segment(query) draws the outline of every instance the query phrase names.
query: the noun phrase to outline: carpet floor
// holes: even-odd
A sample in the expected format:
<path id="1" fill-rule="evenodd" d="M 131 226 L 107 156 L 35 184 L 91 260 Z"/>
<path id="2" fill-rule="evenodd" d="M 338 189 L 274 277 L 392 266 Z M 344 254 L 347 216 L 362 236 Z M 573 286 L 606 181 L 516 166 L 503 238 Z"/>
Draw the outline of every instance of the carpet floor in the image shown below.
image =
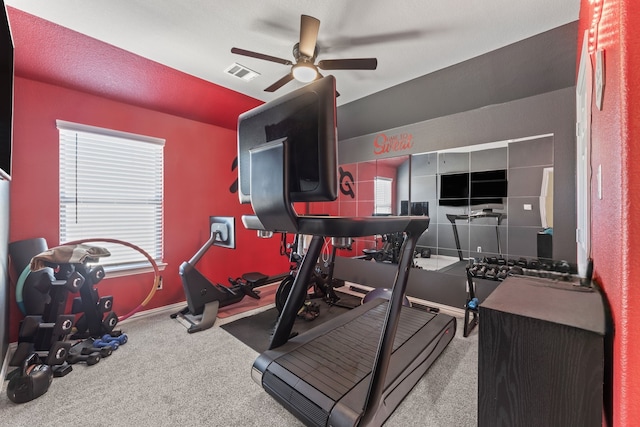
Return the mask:
<path id="1" fill-rule="evenodd" d="M 219 325 L 236 320 L 234 316 L 219 321 L 211 329 L 189 335 L 181 324 L 164 312 L 128 320 L 119 326 L 130 337 L 128 343 L 94 366 L 74 365 L 72 372 L 65 377 L 55 378 L 48 392 L 39 398 L 24 404 L 15 404 L 6 397 L 6 380 L 0 398 L 0 424 L 15 427 L 63 427 L 80 425 L 93 427 L 148 426 L 301 426 L 301 423 L 251 380 L 250 371 L 258 352 L 227 332 Z M 476 425 L 477 391 L 477 329 L 467 338 L 462 338 L 462 322 L 458 322 L 457 335 L 384 426 L 456 427 Z"/>
<path id="2" fill-rule="evenodd" d="M 252 316 L 242 318 L 220 326 L 223 329 L 259 353 L 267 350 L 278 318 L 278 312 L 276 308 L 271 309 L 258 313 Z M 291 332 L 299 334 L 303 333 L 349 310 L 339 306 L 331 306 L 319 301 L 320 310 L 318 317 L 311 321 L 298 317 Z M 356 298 L 346 294 L 343 298 L 347 297 Z"/>

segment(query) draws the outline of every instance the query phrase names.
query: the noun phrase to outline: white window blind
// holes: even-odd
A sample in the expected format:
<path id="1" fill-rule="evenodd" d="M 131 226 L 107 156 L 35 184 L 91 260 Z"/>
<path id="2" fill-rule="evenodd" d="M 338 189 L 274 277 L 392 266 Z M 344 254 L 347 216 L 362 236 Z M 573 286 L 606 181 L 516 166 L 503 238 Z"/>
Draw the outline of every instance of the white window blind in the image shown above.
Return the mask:
<path id="1" fill-rule="evenodd" d="M 139 246 L 158 262 L 162 261 L 163 249 L 162 229 L 163 219 L 163 154 L 164 140 L 155 138 L 77 124 L 58 120 L 60 160 L 60 243 L 95 238 L 117 239 Z M 93 243 L 107 248 L 111 253 L 110 257 L 100 258 L 101 266 L 116 268 L 136 268 L 148 263 L 140 253 L 126 246 L 110 243 Z"/>
<path id="2" fill-rule="evenodd" d="M 383 215 L 392 213 L 392 180 L 388 178 L 376 177 L 374 183 L 375 200 L 374 209 L 375 214 L 381 214 Z"/>

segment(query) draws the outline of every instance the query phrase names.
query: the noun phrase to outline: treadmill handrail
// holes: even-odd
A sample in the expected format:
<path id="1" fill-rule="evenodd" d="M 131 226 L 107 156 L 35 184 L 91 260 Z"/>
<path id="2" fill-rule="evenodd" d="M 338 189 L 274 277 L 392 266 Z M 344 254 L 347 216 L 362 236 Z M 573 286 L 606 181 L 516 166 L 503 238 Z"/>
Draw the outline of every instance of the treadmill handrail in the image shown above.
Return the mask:
<path id="1" fill-rule="evenodd" d="M 384 391 L 386 377 L 393 350 L 394 341 L 400 320 L 400 315 L 410 271 L 412 267 L 413 255 L 417 242 L 421 234 L 407 233 L 401 249 L 397 273 L 382 329 L 382 332 L 371 374 L 371 378 L 361 418 L 359 424 L 368 425 L 375 416 L 378 407 Z"/>

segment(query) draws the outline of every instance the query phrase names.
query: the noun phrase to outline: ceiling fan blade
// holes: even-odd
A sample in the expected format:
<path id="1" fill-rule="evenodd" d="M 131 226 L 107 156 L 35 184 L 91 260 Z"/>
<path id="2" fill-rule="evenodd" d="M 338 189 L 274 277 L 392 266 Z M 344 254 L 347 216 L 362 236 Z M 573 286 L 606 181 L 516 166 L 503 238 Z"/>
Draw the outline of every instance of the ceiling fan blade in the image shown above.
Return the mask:
<path id="1" fill-rule="evenodd" d="M 357 58 L 355 59 L 342 59 L 326 60 L 322 60 L 318 62 L 317 67 L 324 70 L 375 70 L 377 67 L 377 58 Z"/>
<path id="2" fill-rule="evenodd" d="M 285 65 L 294 65 L 291 61 L 284 59 L 255 52 L 233 47 L 231 50 L 231 53 L 237 54 L 254 58 L 274 62 L 279 63 Z"/>
<path id="3" fill-rule="evenodd" d="M 315 52 L 320 22 L 318 19 L 307 15 L 301 15 L 300 37 L 299 46 L 299 50 L 301 54 L 309 58 L 313 58 Z"/>
<path id="4" fill-rule="evenodd" d="M 292 80 L 293 80 L 293 76 L 292 73 L 289 73 L 283 77 L 264 90 L 264 91 L 269 92 L 274 92 Z"/>

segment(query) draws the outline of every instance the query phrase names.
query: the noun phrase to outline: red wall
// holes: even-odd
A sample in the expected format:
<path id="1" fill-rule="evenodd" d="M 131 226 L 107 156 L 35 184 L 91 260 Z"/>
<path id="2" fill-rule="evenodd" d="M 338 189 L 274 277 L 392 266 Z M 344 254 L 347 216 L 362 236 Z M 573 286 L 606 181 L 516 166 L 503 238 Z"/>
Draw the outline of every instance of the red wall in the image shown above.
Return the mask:
<path id="1" fill-rule="evenodd" d="M 236 154 L 235 118 L 233 123 L 210 124 L 220 118 L 212 117 L 206 122 L 191 119 L 200 117 L 208 107 L 196 102 L 188 109 L 189 98 L 174 115 L 126 102 L 118 94 L 118 80 L 129 87 L 129 81 L 144 80 L 151 72 L 162 76 L 162 84 L 144 89 L 154 94 L 140 96 L 147 104 L 157 97 L 160 111 L 174 100 L 175 90 L 170 87 L 183 84 L 199 93 L 199 99 L 206 98 L 217 103 L 209 113 L 214 116 L 217 109 L 240 111 L 248 104 L 258 105 L 257 101 L 236 94 L 238 100 L 210 84 L 170 69 L 159 70 L 158 65 L 96 41 L 30 16 L 10 9 L 11 24 L 15 42 L 16 70 L 14 101 L 14 141 L 11 191 L 10 242 L 35 237 L 45 237 L 50 247 L 58 244 L 59 197 L 58 188 L 58 144 L 57 119 L 152 136 L 166 139 L 165 149 L 164 228 L 164 261 L 168 264 L 162 274 L 164 285 L 145 308 L 153 308 L 184 301 L 184 295 L 178 272 L 178 266 L 193 255 L 209 236 L 209 215 L 234 216 L 236 220 L 236 250 L 213 247 L 199 264 L 200 270 L 213 281 L 226 284 L 229 276 L 236 277 L 247 271 L 260 271 L 266 274 L 279 274 L 288 269 L 288 263 L 279 254 L 279 239 L 261 240 L 242 226 L 240 216 L 251 212 L 250 206 L 239 204 L 237 194 L 230 193 L 230 187 L 237 177 L 237 171 L 231 168 Z M 24 46 L 32 42 L 36 39 L 50 39 L 58 37 L 63 45 L 75 40 L 80 47 L 91 43 L 95 55 L 110 55 L 111 65 L 106 71 L 95 71 L 112 82 L 106 93 L 99 93 L 102 89 L 88 93 L 88 76 L 81 76 L 62 59 L 54 74 L 62 77 L 46 78 L 46 68 L 30 74 L 28 64 L 43 63 L 43 58 L 24 57 L 40 52 Z M 135 308 L 145 299 L 152 287 L 152 274 L 147 273 L 119 278 L 107 278 L 97 287 L 101 296 L 113 295 L 115 311 L 121 316 Z M 10 341 L 16 341 L 20 314 L 15 303 L 15 295 L 10 296 Z M 36 37 L 31 34 L 38 24 L 43 24 Z M 70 87 L 77 80 L 82 91 Z M 54 60 L 49 53 L 42 52 L 49 62 Z M 35 74 L 47 82 L 37 81 L 33 78 Z M 187 98 L 193 95 L 188 91 L 181 96 Z M 112 68 L 118 68 L 118 73 L 110 74 Z M 92 75 L 97 82 L 100 76 Z"/>
<path id="2" fill-rule="evenodd" d="M 638 71 L 640 66 L 640 2 L 633 0 L 581 0 L 579 43 L 582 47 L 583 31 L 593 29 L 594 40 L 592 47 L 604 50 L 606 75 L 603 107 L 601 111 L 594 104 L 592 108 L 592 167 L 594 171 L 602 165 L 603 199 L 597 198 L 595 181 L 592 182 L 591 225 L 592 254 L 595 278 L 604 288 L 611 308 L 614 325 L 612 408 L 609 419 L 615 427 L 636 425 L 640 417 L 640 376 L 636 373 L 640 363 L 640 306 L 638 302 L 640 298 L 640 264 L 637 259 L 637 252 L 640 248 L 640 176 L 637 172 L 640 156 L 640 82 Z M 602 9 L 601 14 L 596 12 L 599 5 Z"/>
<path id="3" fill-rule="evenodd" d="M 238 115 L 262 103 L 254 99 L 175 70 L 18 10 L 8 7 L 10 24 L 15 46 L 15 72 L 19 76 L 81 91 L 162 112 L 235 129 Z"/>

